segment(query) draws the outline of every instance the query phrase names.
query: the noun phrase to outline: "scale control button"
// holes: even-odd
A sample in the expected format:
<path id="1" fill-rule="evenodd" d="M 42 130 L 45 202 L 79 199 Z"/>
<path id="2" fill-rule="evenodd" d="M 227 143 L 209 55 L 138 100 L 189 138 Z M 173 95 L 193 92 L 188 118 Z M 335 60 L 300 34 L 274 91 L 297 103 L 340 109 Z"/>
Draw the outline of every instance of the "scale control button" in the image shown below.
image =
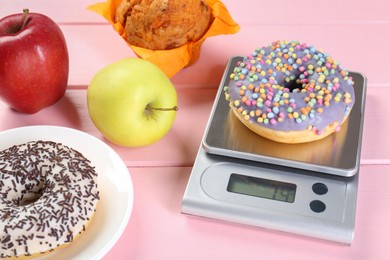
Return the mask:
<path id="1" fill-rule="evenodd" d="M 310 202 L 310 208 L 313 212 L 320 213 L 325 211 L 326 207 L 325 203 L 319 200 L 312 200 L 314 201 Z"/>
<path id="2" fill-rule="evenodd" d="M 323 195 L 327 193 L 328 192 L 328 188 L 325 184 L 321 183 L 317 183 L 313 184 L 312 188 L 313 192 L 317 194 L 318 195 Z"/>

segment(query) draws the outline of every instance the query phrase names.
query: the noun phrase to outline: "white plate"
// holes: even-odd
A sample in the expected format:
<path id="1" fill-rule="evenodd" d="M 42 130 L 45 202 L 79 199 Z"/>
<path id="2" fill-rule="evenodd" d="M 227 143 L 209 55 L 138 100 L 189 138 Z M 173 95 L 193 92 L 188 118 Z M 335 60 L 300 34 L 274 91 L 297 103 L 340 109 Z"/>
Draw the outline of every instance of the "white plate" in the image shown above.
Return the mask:
<path id="1" fill-rule="evenodd" d="M 112 150 L 109 146 L 100 140 L 90 135 L 80 131 L 64 127 L 48 126 L 30 126 L 26 127 L 17 128 L 0 132 L 0 150 L 3 150 L 13 145 L 21 144 L 29 141 L 42 140 L 59 142 L 81 152 L 87 158 L 92 162 L 99 174 L 98 183 L 100 194 L 100 200 L 98 204 L 96 213 L 86 231 L 70 245 L 41 257 L 33 259 L 75 259 L 79 260 L 100 259 L 110 250 L 117 241 L 123 232 L 129 220 L 131 214 L 133 203 L 133 187 L 130 175 L 126 166 L 116 152 Z"/>

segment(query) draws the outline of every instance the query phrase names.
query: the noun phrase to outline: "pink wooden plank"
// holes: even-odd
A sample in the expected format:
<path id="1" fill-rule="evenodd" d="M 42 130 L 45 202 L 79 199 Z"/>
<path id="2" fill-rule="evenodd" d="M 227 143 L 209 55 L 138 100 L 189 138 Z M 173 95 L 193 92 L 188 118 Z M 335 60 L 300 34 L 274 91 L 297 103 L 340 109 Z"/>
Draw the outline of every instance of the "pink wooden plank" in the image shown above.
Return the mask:
<path id="1" fill-rule="evenodd" d="M 63 98 L 56 104 L 32 115 L 22 114 L 9 109 L 5 104 L 0 101 L 0 131 L 17 127 L 36 125 L 53 125 L 69 127 L 84 131 L 101 139 L 108 143 L 118 153 L 128 166 L 184 166 L 192 165 L 208 118 L 210 109 L 215 97 L 215 89 L 204 89 L 200 90 L 192 89 L 184 89 L 178 91 L 179 101 L 179 110 L 173 127 L 169 133 L 160 141 L 150 146 L 138 148 L 128 148 L 116 146 L 105 139 L 95 127 L 92 122 L 89 116 L 86 101 L 86 90 L 68 90 Z"/>
<path id="2" fill-rule="evenodd" d="M 357 204 L 355 238 L 351 246 L 334 243 L 262 229 L 238 225 L 180 214 L 182 197 L 192 168 L 129 168 L 134 185 L 135 198 L 132 216 L 123 236 L 104 259 L 128 259 L 130 255 L 135 259 L 151 260 L 157 259 L 185 259 L 189 260 L 206 259 L 331 259 L 339 260 L 352 259 L 358 260 L 371 259 L 389 259 L 388 247 L 390 227 L 387 222 L 390 217 L 390 208 L 387 206 L 390 196 L 387 186 L 390 181 L 390 166 L 372 166 L 364 165 L 361 170 Z"/>
<path id="3" fill-rule="evenodd" d="M 386 164 L 390 164 L 390 139 L 388 135 L 390 130 L 390 122 L 388 114 L 389 106 L 390 88 L 374 88 L 367 88 L 366 105 L 366 109 L 364 121 L 362 153 L 362 163 L 370 163 L 374 164 L 379 163 Z"/>
<path id="4" fill-rule="evenodd" d="M 388 1 L 377 0 L 367 1 L 356 1 L 352 0 L 323 2 L 319 1 L 306 1 L 302 0 L 296 1 L 283 0 L 277 1 L 268 1 L 248 0 L 244 3 L 239 1 L 231 0 L 225 0 L 223 1 L 233 17 L 239 24 L 244 25 L 258 24 L 269 25 L 281 24 L 285 25 L 300 24 L 330 24 L 377 23 L 388 22 L 390 18 L 388 12 L 390 5 Z M 100 23 L 105 21 L 103 19 L 86 10 L 86 7 L 94 3 L 101 2 L 105 2 L 105 0 L 76 0 L 58 1 L 36 0 L 27 2 L 23 0 L 9 0 L 0 2 L 0 17 L 16 12 L 20 12 L 24 8 L 30 8 L 31 11 L 44 13 L 60 23 Z"/>
<path id="5" fill-rule="evenodd" d="M 56 22 L 61 24 L 72 23 L 106 23 L 106 21 L 101 17 L 92 12 L 87 10 L 87 6 L 100 1 L 92 0 L 74 0 L 58 1 L 36 0 L 32 1 L 18 0 L 13 0 L 9 1 L 0 1 L 0 18 L 10 14 L 22 12 L 23 8 L 29 8 L 31 12 L 40 13 L 44 14 L 48 16 Z"/>
<path id="6" fill-rule="evenodd" d="M 390 19 L 388 12 L 390 5 L 388 1 L 377 0 L 369 1 L 357 1 L 349 0 L 341 1 L 333 0 L 325 2 L 319 1 L 307 1 L 303 0 L 293 1 L 286 0 L 274 1 L 266 1 L 248 0 L 244 3 L 239 1 L 224 1 L 234 18 L 240 23 L 244 25 L 251 25 L 256 24 L 269 25 L 318 24 L 350 24 L 356 23 L 360 24 L 367 23 L 377 23 L 388 22 Z"/>
<path id="7" fill-rule="evenodd" d="M 251 52 L 254 48 L 264 46 L 277 39 L 297 39 L 313 44 L 318 48 L 322 48 L 338 60 L 348 69 L 358 71 L 367 75 L 371 85 L 382 86 L 390 85 L 389 77 L 382 71 L 388 71 L 390 67 L 389 63 L 380 61 L 390 61 L 390 52 L 386 51 L 390 37 L 390 30 L 389 17 L 387 13 L 389 2 L 380 0 L 355 2 L 351 0 L 339 2 L 335 5 L 326 5 L 316 1 L 299 4 L 287 0 L 274 2 L 269 1 L 260 3 L 256 0 L 252 0 L 246 5 L 250 7 L 243 11 L 242 3 L 238 1 L 226 1 L 226 4 L 242 28 L 237 34 L 233 35 L 212 37 L 207 40 L 202 49 L 201 57 L 196 64 L 182 71 L 173 78 L 176 85 L 217 86 L 228 58 L 237 55 L 244 55 Z M 87 85 L 95 73 L 101 68 L 121 58 L 134 57 L 134 53 L 107 23 L 91 11 L 85 9 L 93 0 L 55 2 L 36 0 L 32 6 L 36 9 L 52 16 L 60 23 L 67 40 L 71 61 L 71 67 L 69 85 Z M 0 17 L 12 12 L 17 12 L 27 4 L 23 0 L 15 1 L 1 1 L 0 6 Z M 265 10 L 276 10 L 278 14 L 278 19 L 266 17 L 270 15 L 274 16 L 274 12 Z M 320 16 L 315 10 L 323 10 Z M 349 8 L 353 5 L 354 9 Z"/>
<path id="8" fill-rule="evenodd" d="M 298 40 L 322 49 L 342 64 L 346 69 L 363 73 L 368 77 L 369 86 L 390 86 L 390 78 L 386 72 L 390 70 L 390 63 L 385 61 L 390 61 L 390 52 L 387 51 L 390 40 L 390 23 L 385 24 L 377 24 L 361 25 L 357 24 L 341 25 L 307 24 L 297 25 L 250 25 L 243 27 L 236 35 L 220 36 L 208 38 L 202 48 L 201 56 L 197 63 L 190 67 L 181 71 L 173 77 L 173 81 L 177 84 L 187 84 L 191 82 L 195 84 L 212 86 L 218 84 L 228 58 L 232 56 L 236 56 L 249 54 L 257 47 L 262 47 L 276 40 Z"/>
<path id="9" fill-rule="evenodd" d="M 78 26 L 72 25 L 60 26 L 66 38 L 69 53 L 70 65 L 69 78 L 68 85 L 89 85 L 94 75 L 102 68 L 118 60 L 129 57 L 136 57 L 136 56 L 121 37 L 113 30 L 111 26 L 105 25 L 84 25 Z"/>
<path id="10" fill-rule="evenodd" d="M 216 89 L 186 89 L 178 89 L 180 109 L 173 127 L 166 137 L 151 146 L 139 148 L 126 148 L 117 146 L 108 142 L 118 153 L 128 166 L 189 166 L 193 164 L 215 97 Z M 31 115 L 20 114 L 7 108 L 5 104 L 0 102 L 0 131 L 21 126 L 38 125 L 56 125 L 69 127 L 81 130 L 91 134 L 101 139 L 105 140 L 95 127 L 89 117 L 86 102 L 86 91 L 83 89 L 67 90 L 66 95 L 58 103 L 35 114 Z M 386 116 L 389 96 L 390 96 L 390 88 L 383 88 L 373 87 L 368 89 L 362 149 L 362 164 L 371 163 L 379 164 L 390 163 L 390 139 L 386 137 L 390 130 L 390 123 Z"/>
<path id="11" fill-rule="evenodd" d="M 336 26 L 319 24 L 321 25 L 253 25 L 242 28 L 237 34 L 233 35 L 212 37 L 206 40 L 201 51 L 201 56 L 197 63 L 181 71 L 171 79 L 179 87 L 217 87 L 221 78 L 228 59 L 233 56 L 244 55 L 252 52 L 255 48 L 270 44 L 273 40 L 282 39 L 297 39 L 322 49 L 336 59 L 347 69 L 363 73 L 368 77 L 369 86 L 390 86 L 390 79 L 385 71 L 390 71 L 390 61 L 390 52 L 385 51 L 388 47 L 386 42 L 390 42 L 390 24 L 350 25 L 342 25 Z M 61 26 L 66 38 L 70 55 L 70 66 L 69 85 L 88 85 L 92 78 L 99 69 L 117 60 L 128 57 L 135 57 L 135 55 L 122 38 L 108 25 L 96 25 L 92 26 L 84 25 L 65 25 Z"/>

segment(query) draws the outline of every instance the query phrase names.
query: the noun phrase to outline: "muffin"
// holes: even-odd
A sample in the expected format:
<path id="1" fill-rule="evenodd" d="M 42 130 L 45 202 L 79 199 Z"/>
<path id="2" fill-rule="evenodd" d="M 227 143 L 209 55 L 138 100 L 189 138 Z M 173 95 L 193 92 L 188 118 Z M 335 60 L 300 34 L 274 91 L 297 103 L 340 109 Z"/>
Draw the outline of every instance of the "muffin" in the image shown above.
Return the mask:
<path id="1" fill-rule="evenodd" d="M 185 1 L 181 0 L 122 0 L 116 11 L 115 18 L 115 22 L 121 23 L 125 29 L 126 33 L 126 41 L 132 45 L 153 50 L 166 50 L 176 48 L 186 44 L 189 42 L 194 42 L 200 39 L 207 31 L 212 21 L 212 17 L 211 8 L 202 0 L 189 0 Z"/>

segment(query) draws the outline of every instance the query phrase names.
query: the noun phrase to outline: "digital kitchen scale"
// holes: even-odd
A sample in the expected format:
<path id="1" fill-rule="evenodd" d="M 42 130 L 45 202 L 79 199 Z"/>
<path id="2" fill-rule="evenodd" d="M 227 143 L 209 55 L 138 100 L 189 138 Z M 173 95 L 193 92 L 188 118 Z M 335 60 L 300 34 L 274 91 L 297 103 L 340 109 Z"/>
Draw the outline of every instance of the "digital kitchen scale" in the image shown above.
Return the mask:
<path id="1" fill-rule="evenodd" d="M 348 244 L 352 243 L 354 231 L 362 133 L 365 103 L 366 79 L 361 73 L 349 73 L 353 76 L 356 100 L 349 117 L 340 131 L 329 136 L 322 140 L 304 144 L 282 144 L 261 137 L 245 127 L 232 113 L 222 90 L 230 81 L 229 77 L 238 61 L 244 57 L 233 57 L 229 61 L 222 79 L 204 135 L 182 202 L 182 213 L 255 226 L 328 240 Z"/>

